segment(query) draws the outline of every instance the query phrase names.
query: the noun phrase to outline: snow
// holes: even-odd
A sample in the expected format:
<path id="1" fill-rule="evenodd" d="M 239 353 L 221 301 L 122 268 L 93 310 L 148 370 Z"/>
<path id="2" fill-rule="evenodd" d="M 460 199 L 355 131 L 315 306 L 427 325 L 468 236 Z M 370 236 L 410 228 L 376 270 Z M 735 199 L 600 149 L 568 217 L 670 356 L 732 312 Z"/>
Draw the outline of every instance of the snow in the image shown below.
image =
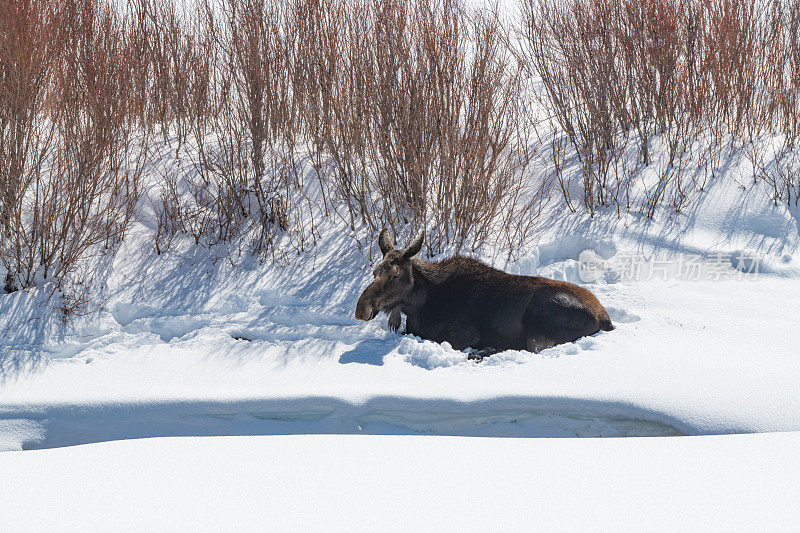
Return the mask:
<path id="1" fill-rule="evenodd" d="M 5 417 L 31 420 L 42 426 L 49 442 L 28 441 L 28 447 L 74 442 L 59 434 L 61 425 L 76 412 L 90 426 L 97 422 L 107 429 L 121 413 L 171 413 L 173 417 L 202 416 L 228 415 L 237 420 L 261 413 L 263 429 L 254 432 L 271 432 L 268 421 L 275 417 L 304 418 L 309 411 L 322 412 L 324 421 L 304 422 L 297 431 L 324 432 L 335 418 L 335 432 L 370 432 L 362 418 L 397 425 L 398 429 L 466 434 L 486 431 L 485 423 L 500 413 L 517 424 L 494 422 L 496 432 L 520 435 L 543 433 L 523 427 L 524 421 L 543 414 L 599 418 L 628 418 L 663 424 L 685 434 L 788 430 L 798 428 L 796 340 L 791 331 L 769 340 L 769 350 L 759 352 L 759 346 L 774 325 L 783 323 L 794 299 L 782 280 L 763 279 L 759 281 L 691 283 L 692 300 L 685 302 L 685 292 L 658 282 L 631 287 L 597 287 L 600 298 L 610 309 L 618 329 L 537 354 L 511 352 L 490 357 L 481 365 L 467 360 L 465 354 L 431 342 L 388 333 L 385 324 L 361 324 L 343 316 L 307 311 L 290 315 L 284 305 L 249 304 L 248 311 L 137 319 L 90 342 L 75 355 L 49 361 L 42 370 L 3 386 L 1 409 Z M 734 302 L 745 302 L 755 293 L 774 305 L 747 313 L 747 328 L 726 314 L 720 319 L 714 315 Z M 219 434 L 213 427 L 198 423 L 200 434 Z M 476 429 L 458 418 L 482 419 Z M 175 424 L 154 435 L 175 434 Z M 71 438 L 91 438 L 89 430 Z M 99 440 L 115 437 L 112 431 Z"/>
<path id="2" fill-rule="evenodd" d="M 450 346 L 388 331 L 386 315 L 366 324 L 354 319 L 355 303 L 379 255 L 375 235 L 362 226 L 352 229 L 335 217 L 319 218 L 315 241 L 298 255 L 285 234 L 268 261 L 249 254 L 246 239 L 205 249 L 179 237 L 167 253 L 155 255 L 153 217 L 145 201 L 119 251 L 97 257 L 91 285 L 98 291 L 85 315 L 62 318 L 42 289 L 0 295 L 0 468 L 12 481 L 0 489 L 0 529 L 231 529 L 296 528 L 467 529 L 543 526 L 619 529 L 702 529 L 728 527 L 786 529 L 798 519 L 800 419 L 800 210 L 772 203 L 768 190 L 746 173 L 747 164 L 735 155 L 680 214 L 664 206 L 651 220 L 637 212 L 568 213 L 557 197 L 546 205 L 534 235 L 516 254 L 488 244 L 475 255 L 507 272 L 566 280 L 589 288 L 606 307 L 617 328 L 537 353 L 506 351 L 477 362 Z"/>
<path id="3" fill-rule="evenodd" d="M 354 319 L 355 304 L 380 256 L 374 232 L 316 211 L 313 237 L 298 254 L 289 234 L 280 235 L 269 259 L 249 254 L 249 235 L 207 249 L 179 236 L 165 254 L 154 253 L 154 206 L 161 169 L 191 169 L 158 140 L 145 177 L 149 188 L 120 249 L 90 259 L 92 300 L 84 315 L 63 318 L 48 295 L 52 287 L 0 294 L 0 470 L 10 480 L 0 488 L 0 531 L 185 529 L 466 530 L 551 528 L 632 530 L 741 529 L 787 530 L 800 519 L 800 231 L 800 208 L 774 204 L 767 186 L 756 180 L 741 147 L 721 146 L 719 166 L 680 213 L 665 205 L 650 220 L 637 209 L 599 208 L 594 215 L 570 212 L 555 191 L 524 247 L 514 253 L 494 242 L 471 254 L 506 272 L 565 280 L 589 288 L 607 308 L 616 329 L 539 352 L 506 351 L 477 362 L 448 345 L 390 332 L 384 314 L 368 324 Z M 653 138 L 651 166 L 638 168 L 632 196 L 667 167 L 662 139 Z M 528 170 L 532 181 L 552 175 L 552 157 L 544 134 Z M 307 158 L 299 158 L 309 206 L 322 203 Z M 564 173 L 573 176 L 573 203 L 580 204 L 580 166 L 568 156 Z"/>
<path id="4" fill-rule="evenodd" d="M 127 438 L 190 435 L 258 435 L 299 433 L 416 434 L 541 437 L 560 436 L 690 435 L 800 430 L 800 363 L 800 315 L 799 212 L 772 203 L 764 187 L 742 179 L 733 163 L 683 212 L 660 211 L 654 221 L 633 213 L 566 214 L 559 202 L 552 202 L 532 243 L 511 259 L 505 249 L 483 249 L 480 258 L 511 273 L 541 275 L 582 284 L 594 292 L 607 309 L 617 329 L 536 353 L 508 351 L 476 363 L 449 346 L 390 332 L 384 315 L 367 324 L 353 319 L 356 298 L 370 279 L 371 265 L 379 254 L 374 236 L 362 227 L 353 232 L 333 218 L 321 221 L 318 242 L 303 255 L 281 247 L 274 264 L 223 246 L 206 249 L 179 238 L 166 254 L 154 254 L 152 217 L 143 211 L 117 254 L 102 257 L 95 282 L 102 290 L 89 314 L 63 321 L 38 291 L 24 291 L 0 296 L 0 449 L 42 448 Z M 633 260 L 642 271 L 624 270 Z"/>
<path id="5" fill-rule="evenodd" d="M 13 481 L 0 488 L 0 528 L 18 531 L 65 530 L 282 530 L 453 530 L 474 531 L 541 528 L 637 530 L 671 530 L 748 529 L 787 531 L 800 519 L 800 462 L 797 458 L 800 434 L 796 433 L 670 438 L 579 439 L 528 439 L 343 435 L 140 439 L 54 449 L 0 454 L 0 469 Z"/>
<path id="6" fill-rule="evenodd" d="M 354 319 L 355 303 L 379 257 L 375 236 L 362 226 L 352 230 L 333 217 L 319 220 L 316 242 L 300 255 L 286 242 L 278 242 L 275 257 L 265 261 L 246 252 L 245 241 L 204 248 L 178 237 L 168 253 L 154 254 L 152 217 L 146 201 L 118 252 L 97 257 L 92 284 L 99 292 L 85 314 L 64 320 L 42 289 L 0 295 L 0 468 L 14 481 L 0 490 L 0 529 L 132 529 L 305 527 L 407 529 L 529 527 L 532 523 L 556 527 L 695 529 L 735 525 L 780 529 L 798 520 L 800 417 L 800 209 L 773 204 L 767 189 L 747 176 L 746 164 L 733 157 L 681 213 L 660 208 L 652 220 L 636 212 L 567 213 L 557 197 L 547 205 L 535 234 L 518 253 L 486 245 L 476 256 L 507 272 L 566 280 L 589 288 L 605 306 L 617 328 L 537 353 L 506 351 L 477 362 L 448 345 L 390 332 L 385 315 L 365 324 Z M 614 439 L 574 439 L 569 437 L 623 437 Z"/>

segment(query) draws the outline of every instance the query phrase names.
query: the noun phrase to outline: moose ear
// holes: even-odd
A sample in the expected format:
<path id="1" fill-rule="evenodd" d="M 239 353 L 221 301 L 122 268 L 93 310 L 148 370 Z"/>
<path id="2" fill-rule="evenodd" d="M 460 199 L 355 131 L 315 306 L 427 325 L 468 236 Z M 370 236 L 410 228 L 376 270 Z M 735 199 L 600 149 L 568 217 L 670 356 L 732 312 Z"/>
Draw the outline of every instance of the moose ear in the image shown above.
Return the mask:
<path id="1" fill-rule="evenodd" d="M 390 251 L 394 250 L 394 243 L 390 233 L 389 229 L 385 228 L 380 232 L 378 242 L 380 249 L 384 256 Z"/>
<path id="2" fill-rule="evenodd" d="M 421 231 L 420 233 L 405 250 L 403 253 L 403 258 L 410 258 L 416 255 L 420 252 L 424 239 L 425 231 Z"/>

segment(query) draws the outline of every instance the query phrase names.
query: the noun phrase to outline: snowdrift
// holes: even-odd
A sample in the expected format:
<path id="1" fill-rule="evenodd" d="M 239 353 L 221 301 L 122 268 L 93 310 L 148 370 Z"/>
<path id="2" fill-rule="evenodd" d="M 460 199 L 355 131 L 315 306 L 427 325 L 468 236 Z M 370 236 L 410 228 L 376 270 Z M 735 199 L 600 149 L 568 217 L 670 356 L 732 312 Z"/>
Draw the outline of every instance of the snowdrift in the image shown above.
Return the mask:
<path id="1" fill-rule="evenodd" d="M 465 530 L 549 528 L 635 530 L 729 529 L 732 524 L 744 529 L 789 531 L 798 518 L 800 467 L 795 459 L 800 433 L 784 434 L 634 439 L 520 439 L 341 435 L 141 439 L 56 449 L 0 454 L 0 470 L 15 473 L 13 490 L 0 491 L 0 523 L 16 530 L 71 529 L 124 529 L 261 530 L 265 525 L 282 530 L 351 531 L 355 529 L 406 530 Z M 47 490 L 42 490 L 42 480 L 47 478 Z"/>

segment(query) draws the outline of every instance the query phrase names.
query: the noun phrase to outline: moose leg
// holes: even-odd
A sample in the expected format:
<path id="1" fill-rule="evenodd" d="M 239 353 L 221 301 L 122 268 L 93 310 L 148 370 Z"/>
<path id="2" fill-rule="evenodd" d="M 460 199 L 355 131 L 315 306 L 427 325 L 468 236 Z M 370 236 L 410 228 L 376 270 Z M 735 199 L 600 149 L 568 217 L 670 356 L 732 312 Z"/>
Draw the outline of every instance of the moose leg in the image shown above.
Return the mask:
<path id="1" fill-rule="evenodd" d="M 482 362 L 484 358 L 488 357 L 498 352 L 499 350 L 490 347 L 477 350 L 473 351 L 467 355 L 467 360 L 474 360 L 478 363 Z"/>
<path id="2" fill-rule="evenodd" d="M 522 325 L 524 330 L 524 339 L 527 350 L 537 353 L 548 348 L 561 344 L 573 341 L 583 336 L 593 333 L 585 327 L 588 311 L 582 307 L 567 305 L 560 301 L 553 298 L 542 304 L 528 306 L 523 315 Z"/>
<path id="3" fill-rule="evenodd" d="M 538 353 L 543 350 L 554 346 L 558 343 L 541 335 L 533 334 L 529 332 L 527 336 L 527 350 L 536 353 Z"/>
<path id="4" fill-rule="evenodd" d="M 388 324 L 391 332 L 396 332 L 399 330 L 401 323 L 401 308 L 398 306 L 392 309 L 389 315 Z"/>

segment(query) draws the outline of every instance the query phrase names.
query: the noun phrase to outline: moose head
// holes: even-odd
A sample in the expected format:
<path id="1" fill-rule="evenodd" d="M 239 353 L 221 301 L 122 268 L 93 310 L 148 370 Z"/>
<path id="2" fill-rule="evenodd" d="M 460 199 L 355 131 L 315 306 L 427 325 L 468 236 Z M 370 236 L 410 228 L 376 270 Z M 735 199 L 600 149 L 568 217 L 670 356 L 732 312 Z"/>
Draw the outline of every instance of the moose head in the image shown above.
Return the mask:
<path id="1" fill-rule="evenodd" d="M 411 259 L 421 250 L 424 238 L 424 232 L 420 233 L 405 250 L 395 250 L 393 240 L 388 229 L 383 229 L 380 233 L 378 241 L 380 249 L 383 254 L 383 259 L 373 271 L 374 279 L 365 289 L 358 300 L 354 318 L 367 321 L 372 320 L 380 311 L 389 312 L 397 310 L 402 302 L 412 291 L 414 284 L 412 265 Z M 399 319 L 399 310 L 396 314 Z"/>

